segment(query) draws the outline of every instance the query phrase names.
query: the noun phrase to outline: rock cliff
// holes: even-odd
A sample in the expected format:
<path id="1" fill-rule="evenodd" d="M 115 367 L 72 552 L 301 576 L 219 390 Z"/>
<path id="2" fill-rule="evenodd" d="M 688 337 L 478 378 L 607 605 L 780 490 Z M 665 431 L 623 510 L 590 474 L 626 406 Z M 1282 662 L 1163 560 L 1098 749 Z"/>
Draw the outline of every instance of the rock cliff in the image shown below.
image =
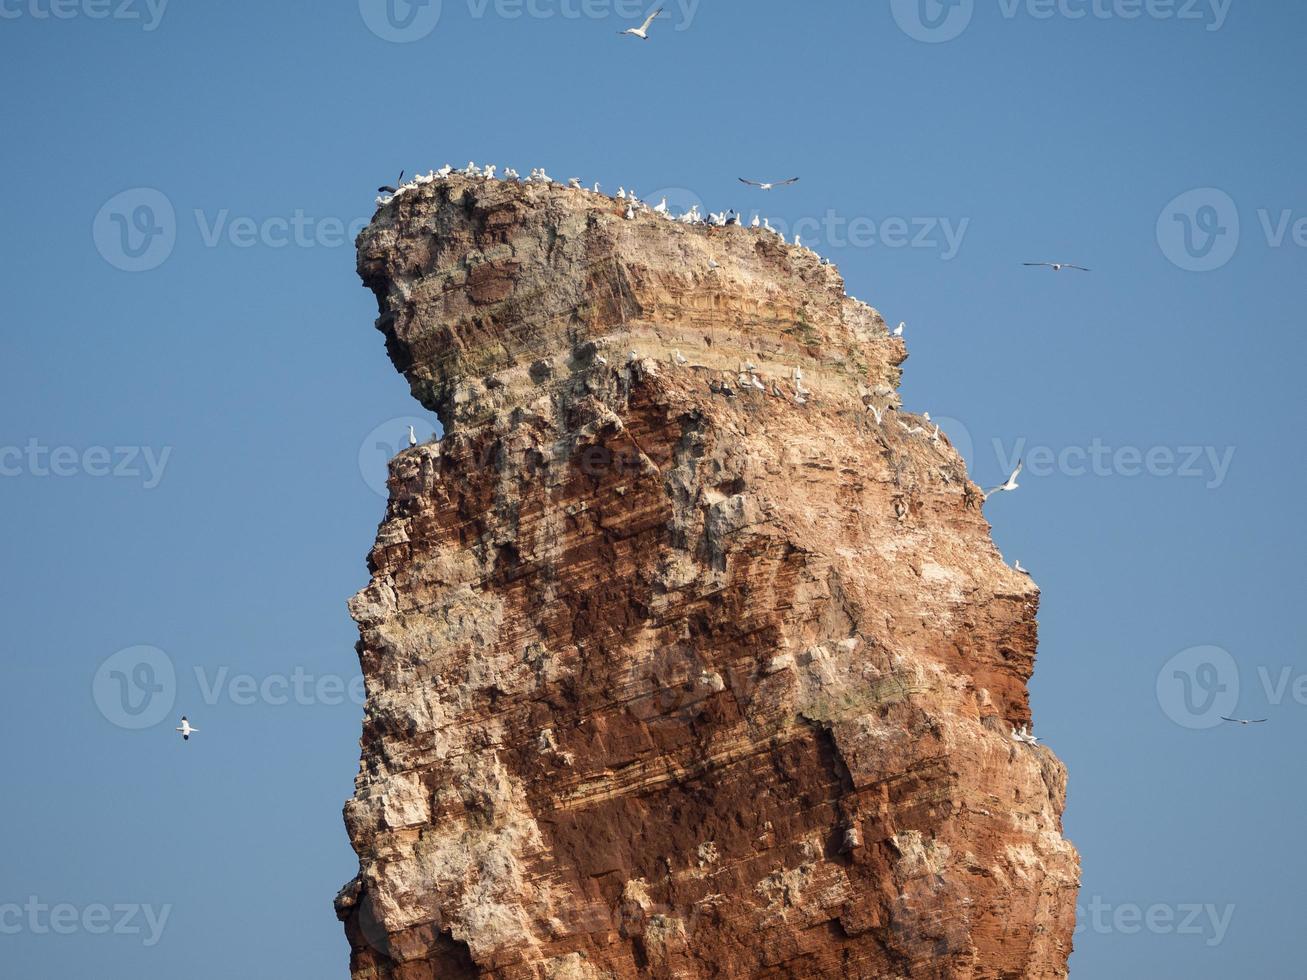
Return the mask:
<path id="1" fill-rule="evenodd" d="M 997 554 L 976 488 L 944 435 L 898 407 L 896 391 L 906 350 L 874 310 L 847 296 L 838 270 L 766 230 L 681 223 L 586 190 L 454 175 L 403 188 L 359 238 L 359 273 L 377 297 L 388 351 L 417 398 L 443 421 L 443 440 L 403 452 L 391 463 L 389 507 L 369 559 L 371 583 L 351 601 L 368 693 L 356 791 L 344 814 L 361 869 L 336 900 L 352 947 L 353 978 L 896 977 L 1036 978 L 1066 976 L 1078 879 L 1078 855 L 1060 833 L 1066 771 L 1049 750 L 1013 741 L 1012 727 L 1031 723 L 1026 687 L 1035 663 L 1038 589 Z"/>

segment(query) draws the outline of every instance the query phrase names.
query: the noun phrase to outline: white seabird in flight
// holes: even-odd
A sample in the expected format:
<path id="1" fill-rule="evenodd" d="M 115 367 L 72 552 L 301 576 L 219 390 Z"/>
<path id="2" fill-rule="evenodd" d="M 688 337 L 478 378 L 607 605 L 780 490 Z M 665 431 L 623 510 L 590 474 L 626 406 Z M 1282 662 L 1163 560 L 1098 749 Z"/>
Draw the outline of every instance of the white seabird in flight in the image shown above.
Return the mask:
<path id="1" fill-rule="evenodd" d="M 1024 463 L 1023 460 L 1018 462 L 1017 466 L 1010 475 L 1005 483 L 989 490 L 984 493 L 983 499 L 988 499 L 988 497 L 998 492 L 1009 492 L 1018 489 L 1017 477 L 1022 471 Z"/>
<path id="2" fill-rule="evenodd" d="M 785 180 L 769 182 L 762 182 L 740 177 L 740 182 L 750 186 L 756 187 L 767 192 L 777 187 L 788 186 L 798 182 L 800 178 L 796 177 Z"/>
<path id="3" fill-rule="evenodd" d="M 1270 719 L 1239 719 L 1222 716 L 1222 720 L 1244 726 L 1252 724 L 1265 723 Z"/>
<path id="4" fill-rule="evenodd" d="M 1090 272 L 1090 269 L 1076 265 L 1067 263 L 1039 262 L 1025 262 L 1024 265 L 1028 267 L 1047 267 L 1056 272 L 1066 270 L 1070 270 Z"/>
<path id="5" fill-rule="evenodd" d="M 175 730 L 181 733 L 184 740 L 189 740 L 191 734 L 198 732 L 198 729 L 192 727 L 189 722 L 187 716 L 182 716 L 181 721 L 181 726 Z"/>
<path id="6" fill-rule="evenodd" d="M 629 28 L 623 31 L 617 32 L 621 35 L 628 35 L 645 40 L 649 39 L 648 33 L 649 29 L 653 22 L 663 12 L 661 7 L 654 10 L 646 19 L 640 27 L 636 28 Z"/>

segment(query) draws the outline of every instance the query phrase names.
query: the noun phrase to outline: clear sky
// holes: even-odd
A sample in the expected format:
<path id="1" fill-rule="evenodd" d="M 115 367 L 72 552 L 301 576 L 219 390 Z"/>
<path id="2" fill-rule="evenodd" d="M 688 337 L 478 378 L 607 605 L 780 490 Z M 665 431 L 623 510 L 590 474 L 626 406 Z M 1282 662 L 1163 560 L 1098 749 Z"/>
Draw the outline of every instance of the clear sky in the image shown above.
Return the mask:
<path id="1" fill-rule="evenodd" d="M 907 327 L 906 406 L 942 417 L 982 484 L 999 483 L 1012 455 L 1028 457 L 1022 488 L 987 505 L 1000 549 L 1032 570 L 1043 590 L 1040 657 L 1033 687 L 1036 730 L 1071 768 L 1066 828 L 1085 862 L 1073 976 L 1297 976 L 1304 886 L 1302 745 L 1307 716 L 1302 599 L 1304 455 L 1292 436 L 1303 420 L 1307 135 L 1302 114 L 1307 7 L 1249 0 L 900 0 L 670 2 L 649 43 L 615 36 L 641 7 L 622 0 L 450 0 L 420 8 L 383 0 L 0 0 L 0 472 L 3 560 L 0 730 L 7 760 L 0 820 L 0 961 L 14 977 L 345 977 L 347 949 L 330 900 L 356 867 L 340 816 L 358 762 L 355 635 L 344 600 L 367 581 L 364 558 L 385 505 L 374 486 L 406 416 L 433 426 L 387 361 L 345 228 L 371 217 L 375 187 L 406 170 L 490 162 L 765 214 L 838 262 L 853 292 Z M 765 197 L 736 183 L 738 175 L 803 180 Z M 1024 269 L 1022 261 L 1080 262 L 1093 273 Z M 185 712 L 201 732 L 184 746 L 171 730 Z M 1230 712 L 1269 724 L 1203 728 Z"/>

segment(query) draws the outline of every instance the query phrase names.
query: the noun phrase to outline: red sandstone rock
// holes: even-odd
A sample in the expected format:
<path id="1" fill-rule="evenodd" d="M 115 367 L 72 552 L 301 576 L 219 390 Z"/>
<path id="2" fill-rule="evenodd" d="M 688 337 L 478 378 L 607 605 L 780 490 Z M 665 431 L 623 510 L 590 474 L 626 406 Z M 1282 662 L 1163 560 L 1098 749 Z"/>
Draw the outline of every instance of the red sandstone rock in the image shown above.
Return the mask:
<path id="1" fill-rule="evenodd" d="M 408 190 L 383 207 L 359 241 L 359 272 L 378 297 L 390 356 L 447 430 L 442 442 L 405 451 L 392 462 L 389 508 L 369 560 L 373 580 L 351 603 L 369 695 L 356 793 L 344 812 L 361 871 L 336 901 L 352 946 L 354 978 L 860 977 L 1062 978 L 1071 946 L 1079 860 L 1061 833 L 1066 771 L 1049 750 L 1014 743 L 1009 730 L 1030 721 L 1026 687 L 1035 659 L 1038 589 L 999 557 L 960 457 L 917 418 L 889 411 L 880 426 L 864 405 L 893 403 L 905 350 L 874 310 L 846 297 L 838 271 L 764 230 L 680 225 L 585 190 L 454 177 Z M 739 383 L 742 362 L 752 362 L 768 391 Z M 791 371 L 799 365 L 809 397 L 799 405 Z"/>

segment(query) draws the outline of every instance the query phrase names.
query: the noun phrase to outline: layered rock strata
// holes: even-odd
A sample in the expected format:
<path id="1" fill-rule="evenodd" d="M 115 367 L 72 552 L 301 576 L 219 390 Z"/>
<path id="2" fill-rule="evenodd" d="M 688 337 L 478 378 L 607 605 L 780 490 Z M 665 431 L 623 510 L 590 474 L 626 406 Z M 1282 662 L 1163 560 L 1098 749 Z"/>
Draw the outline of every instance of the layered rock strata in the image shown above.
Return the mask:
<path id="1" fill-rule="evenodd" d="M 352 947 L 355 979 L 746 977 L 1042 978 L 1067 975 L 1079 862 L 1061 832 L 1066 771 L 1049 750 L 1013 741 L 1012 728 L 1031 723 L 1027 692 L 1037 645 L 1038 588 L 1002 561 L 961 458 L 927 421 L 897 408 L 904 347 L 874 310 L 848 297 L 838 270 L 765 230 L 683 224 L 586 190 L 453 175 L 407 188 L 382 207 L 359 241 L 359 273 L 377 297 L 388 351 L 421 403 L 441 418 L 443 439 L 401 453 L 391 465 L 389 506 L 369 559 L 371 583 L 351 601 L 368 693 L 357 789 L 344 814 L 361 869 L 336 901 Z"/>

